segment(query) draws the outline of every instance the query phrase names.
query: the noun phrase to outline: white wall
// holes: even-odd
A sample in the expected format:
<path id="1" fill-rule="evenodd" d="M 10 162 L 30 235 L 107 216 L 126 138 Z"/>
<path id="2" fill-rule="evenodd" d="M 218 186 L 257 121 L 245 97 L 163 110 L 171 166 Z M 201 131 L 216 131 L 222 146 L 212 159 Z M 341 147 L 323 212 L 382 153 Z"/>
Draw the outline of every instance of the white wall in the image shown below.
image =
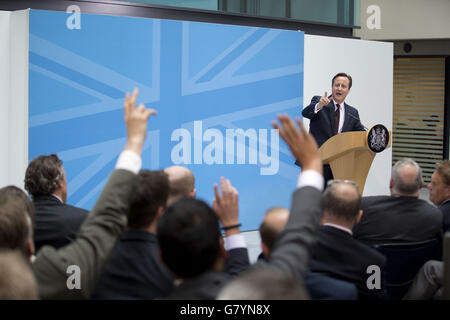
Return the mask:
<path id="1" fill-rule="evenodd" d="M 353 79 L 352 87 L 346 99 L 346 103 L 358 109 L 362 123 L 367 127 L 380 123 L 392 130 L 393 102 L 393 44 L 381 42 L 318 36 L 305 35 L 304 72 L 304 106 L 308 106 L 313 95 L 323 95 L 325 91 L 331 94 L 331 80 L 334 75 L 340 72 L 345 72 L 351 75 Z M 390 148 L 376 155 L 367 179 L 363 195 L 370 195 L 389 194 L 389 184 L 392 156 L 392 150 Z M 309 128 L 309 120 L 305 119 L 305 123 Z"/>
<path id="2" fill-rule="evenodd" d="M 0 11 L 0 132 L 0 149 L 2 153 L 0 157 L 0 187 L 12 184 L 17 186 L 23 189 L 23 183 L 24 175 L 28 162 L 28 29 L 29 17 L 28 10 L 12 12 Z"/>
<path id="3" fill-rule="evenodd" d="M 421 0 L 361 0 L 360 5 L 361 29 L 354 29 L 355 36 L 363 39 L 382 40 L 423 39 L 443 39 L 450 38 L 450 21 L 449 17 L 450 9 L 450 0 L 431 0 L 427 1 Z M 367 25 L 367 20 L 369 20 L 369 26 L 372 20 L 373 12 L 367 13 L 367 8 L 374 5 L 378 6 L 380 10 L 380 28 L 369 29 Z"/>
<path id="4" fill-rule="evenodd" d="M 10 50 L 9 46 L 10 38 L 10 12 L 0 11 L 0 149 L 1 153 L 0 158 L 0 188 L 8 183 L 8 166 L 9 162 L 8 157 L 8 152 L 9 142 L 8 144 L 9 134 L 8 130 L 9 126 L 8 123 L 9 111 L 8 113 L 9 105 L 9 72 Z"/>

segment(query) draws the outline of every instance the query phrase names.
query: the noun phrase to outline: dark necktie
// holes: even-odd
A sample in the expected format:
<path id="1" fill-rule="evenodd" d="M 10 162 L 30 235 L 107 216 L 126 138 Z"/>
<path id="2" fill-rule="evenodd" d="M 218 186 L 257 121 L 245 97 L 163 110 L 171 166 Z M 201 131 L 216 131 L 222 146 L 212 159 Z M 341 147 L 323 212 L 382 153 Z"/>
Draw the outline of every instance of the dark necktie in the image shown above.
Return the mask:
<path id="1" fill-rule="evenodd" d="M 338 132 L 339 127 L 340 113 L 340 109 L 339 105 L 335 105 L 337 106 L 336 112 L 335 110 L 334 125 L 334 134 L 336 135 Z"/>

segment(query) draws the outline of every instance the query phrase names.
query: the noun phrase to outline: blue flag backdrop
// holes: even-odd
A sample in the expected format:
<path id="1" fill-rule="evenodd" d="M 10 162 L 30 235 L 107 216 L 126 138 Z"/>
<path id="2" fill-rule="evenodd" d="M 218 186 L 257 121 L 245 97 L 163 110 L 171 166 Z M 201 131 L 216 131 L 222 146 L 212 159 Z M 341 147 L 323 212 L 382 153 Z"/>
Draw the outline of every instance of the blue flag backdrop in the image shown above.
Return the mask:
<path id="1" fill-rule="evenodd" d="M 219 182 L 220 175 L 229 178 L 240 194 L 241 221 L 245 230 L 257 229 L 266 210 L 273 206 L 288 206 L 299 172 L 288 149 L 270 125 L 278 112 L 298 116 L 302 110 L 304 33 L 300 32 L 272 29 L 179 21 L 83 14 L 79 16 L 79 29 L 69 29 L 67 22 L 71 13 L 30 10 L 29 65 L 29 160 L 41 154 L 57 153 L 64 162 L 68 183 L 68 203 L 88 209 L 94 205 L 126 141 L 126 133 L 123 117 L 123 100 L 126 92 L 131 92 L 136 86 L 140 91 L 138 102 L 157 110 L 158 115 L 150 119 L 147 139 L 143 155 L 143 169 L 162 169 L 174 164 L 184 165 L 192 170 L 196 178 L 197 196 L 211 204 L 213 197 L 213 184 Z"/>

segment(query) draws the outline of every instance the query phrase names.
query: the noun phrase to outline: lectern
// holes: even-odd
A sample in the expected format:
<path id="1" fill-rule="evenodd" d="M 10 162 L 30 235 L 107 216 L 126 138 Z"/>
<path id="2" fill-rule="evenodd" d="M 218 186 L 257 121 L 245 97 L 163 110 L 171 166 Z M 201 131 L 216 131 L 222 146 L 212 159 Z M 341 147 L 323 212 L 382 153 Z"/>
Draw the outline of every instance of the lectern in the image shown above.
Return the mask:
<path id="1" fill-rule="evenodd" d="M 364 189 L 366 179 L 376 153 L 380 152 L 390 146 L 391 142 L 389 131 L 382 125 L 375 125 L 367 131 L 345 132 L 334 136 L 327 140 L 319 149 L 323 164 L 329 164 L 332 170 L 335 179 L 344 180 L 354 180 L 358 185 L 361 196 Z"/>

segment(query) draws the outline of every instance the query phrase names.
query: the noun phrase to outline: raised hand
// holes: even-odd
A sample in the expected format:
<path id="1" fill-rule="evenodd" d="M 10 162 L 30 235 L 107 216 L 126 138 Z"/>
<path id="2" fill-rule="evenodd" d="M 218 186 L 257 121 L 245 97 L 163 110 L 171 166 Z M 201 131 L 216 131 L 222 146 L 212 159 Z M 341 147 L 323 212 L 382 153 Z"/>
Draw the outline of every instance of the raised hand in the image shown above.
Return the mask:
<path id="1" fill-rule="evenodd" d="M 298 129 L 288 115 L 278 115 L 277 117 L 281 124 L 280 127 L 274 120 L 272 123 L 273 127 L 279 130 L 279 134 L 288 145 L 292 154 L 300 164 L 303 170 L 307 170 L 310 169 L 315 170 L 322 174 L 322 163 L 316 142 L 312 135 L 307 132 L 299 118 L 296 119 L 299 128 Z"/>
<path id="2" fill-rule="evenodd" d="M 233 226 L 239 224 L 239 213 L 238 194 L 237 190 L 233 187 L 228 179 L 221 177 L 220 180 L 222 195 L 220 195 L 219 190 L 216 183 L 214 186 L 215 199 L 213 201 L 213 208 L 222 224 L 223 227 Z M 229 235 L 229 231 L 232 233 L 240 232 L 238 228 L 234 228 L 236 229 L 227 230 L 227 235 Z"/>
<path id="3" fill-rule="evenodd" d="M 124 150 L 131 150 L 135 152 L 140 155 L 142 151 L 142 147 L 146 137 L 147 127 L 148 118 L 152 115 L 158 113 L 153 109 L 146 109 L 144 105 L 140 104 L 136 109 L 135 105 L 138 94 L 138 90 L 139 89 L 135 88 L 131 96 L 127 93 L 125 98 L 124 107 L 124 114 L 125 122 L 127 130 L 127 144 Z"/>
<path id="4" fill-rule="evenodd" d="M 324 106 L 328 105 L 333 99 L 333 97 L 328 98 L 328 95 L 326 91 L 324 94 L 325 95 L 321 97 L 317 106 L 317 111 L 321 110 Z"/>

